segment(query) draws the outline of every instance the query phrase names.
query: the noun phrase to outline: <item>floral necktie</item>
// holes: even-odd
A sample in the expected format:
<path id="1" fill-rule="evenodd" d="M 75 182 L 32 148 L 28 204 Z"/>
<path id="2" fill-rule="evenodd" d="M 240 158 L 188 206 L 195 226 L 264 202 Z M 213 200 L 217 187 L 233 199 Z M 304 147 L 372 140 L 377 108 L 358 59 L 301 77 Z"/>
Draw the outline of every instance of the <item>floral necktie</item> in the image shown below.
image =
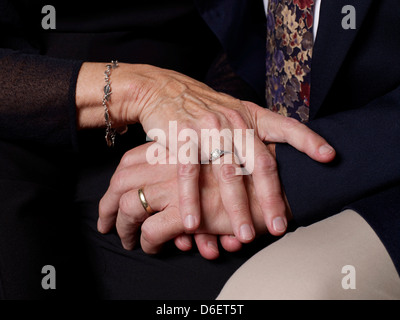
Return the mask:
<path id="1" fill-rule="evenodd" d="M 267 42 L 266 65 L 266 99 L 268 108 L 283 115 L 295 118 L 303 122 L 307 122 L 309 118 L 310 94 L 310 80 L 311 62 L 313 46 L 313 34 L 312 30 L 313 24 L 314 0 L 269 0 L 267 15 Z"/>

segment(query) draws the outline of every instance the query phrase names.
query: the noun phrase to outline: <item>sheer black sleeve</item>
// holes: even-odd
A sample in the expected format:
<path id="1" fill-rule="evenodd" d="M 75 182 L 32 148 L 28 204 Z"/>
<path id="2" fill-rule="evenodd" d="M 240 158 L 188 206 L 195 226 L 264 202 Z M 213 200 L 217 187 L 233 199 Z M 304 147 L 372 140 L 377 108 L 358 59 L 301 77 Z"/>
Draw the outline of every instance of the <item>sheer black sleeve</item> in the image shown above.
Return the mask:
<path id="1" fill-rule="evenodd" d="M 76 144 L 75 90 L 77 78 L 82 62 L 51 58 L 35 54 L 27 54 L 7 49 L 0 49 L 0 138 L 12 141 L 27 141 L 52 146 L 67 146 Z"/>

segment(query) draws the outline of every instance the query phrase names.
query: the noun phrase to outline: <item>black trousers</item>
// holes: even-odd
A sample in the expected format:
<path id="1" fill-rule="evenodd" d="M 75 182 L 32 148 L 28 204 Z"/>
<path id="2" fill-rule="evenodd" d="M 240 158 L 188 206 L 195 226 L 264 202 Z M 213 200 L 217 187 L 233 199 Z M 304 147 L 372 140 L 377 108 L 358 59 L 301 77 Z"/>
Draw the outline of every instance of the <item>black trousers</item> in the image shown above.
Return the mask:
<path id="1" fill-rule="evenodd" d="M 116 148 L 111 150 L 104 147 L 103 132 L 83 133 L 80 142 L 80 152 L 75 152 L 35 145 L 0 141 L 0 295 L 2 299 L 62 299 L 67 297 L 77 299 L 214 299 L 231 274 L 252 255 L 276 239 L 271 236 L 265 236 L 246 246 L 239 253 L 223 253 L 216 261 L 206 261 L 195 249 L 185 253 L 176 249 L 172 243 L 166 245 L 161 254 L 154 256 L 147 255 L 139 248 L 132 251 L 124 250 L 115 231 L 103 236 L 97 232 L 98 203 L 108 186 L 110 179 L 124 152 L 146 140 L 140 127 L 130 128 L 130 134 L 119 138 Z M 56 289 L 43 289 L 42 279 L 47 275 L 41 271 L 46 264 L 55 267 Z"/>

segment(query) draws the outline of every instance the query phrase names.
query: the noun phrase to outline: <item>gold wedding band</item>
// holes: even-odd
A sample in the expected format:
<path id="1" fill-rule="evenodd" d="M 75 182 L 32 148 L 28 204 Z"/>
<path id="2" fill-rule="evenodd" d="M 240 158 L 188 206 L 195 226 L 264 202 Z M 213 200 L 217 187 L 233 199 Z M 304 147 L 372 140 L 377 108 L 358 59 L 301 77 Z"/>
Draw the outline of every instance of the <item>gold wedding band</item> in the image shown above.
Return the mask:
<path id="1" fill-rule="evenodd" d="M 144 188 L 140 188 L 138 191 L 138 195 L 141 203 L 146 212 L 150 215 L 154 214 L 155 212 L 151 207 L 147 201 L 144 194 L 143 189 Z"/>

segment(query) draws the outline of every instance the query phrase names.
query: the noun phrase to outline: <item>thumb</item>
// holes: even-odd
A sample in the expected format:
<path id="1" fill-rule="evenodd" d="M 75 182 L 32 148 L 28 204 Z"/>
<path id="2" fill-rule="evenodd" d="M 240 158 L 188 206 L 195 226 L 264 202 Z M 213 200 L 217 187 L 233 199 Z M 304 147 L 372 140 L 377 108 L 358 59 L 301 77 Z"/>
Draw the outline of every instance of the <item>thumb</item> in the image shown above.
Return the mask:
<path id="1" fill-rule="evenodd" d="M 256 134 L 265 142 L 280 143 L 287 143 L 302 152 L 306 154 L 311 158 L 319 162 L 326 163 L 332 161 L 336 155 L 334 148 L 322 137 L 302 123 L 293 118 L 283 116 L 250 102 L 242 102 L 248 109 L 253 119 Z"/>

